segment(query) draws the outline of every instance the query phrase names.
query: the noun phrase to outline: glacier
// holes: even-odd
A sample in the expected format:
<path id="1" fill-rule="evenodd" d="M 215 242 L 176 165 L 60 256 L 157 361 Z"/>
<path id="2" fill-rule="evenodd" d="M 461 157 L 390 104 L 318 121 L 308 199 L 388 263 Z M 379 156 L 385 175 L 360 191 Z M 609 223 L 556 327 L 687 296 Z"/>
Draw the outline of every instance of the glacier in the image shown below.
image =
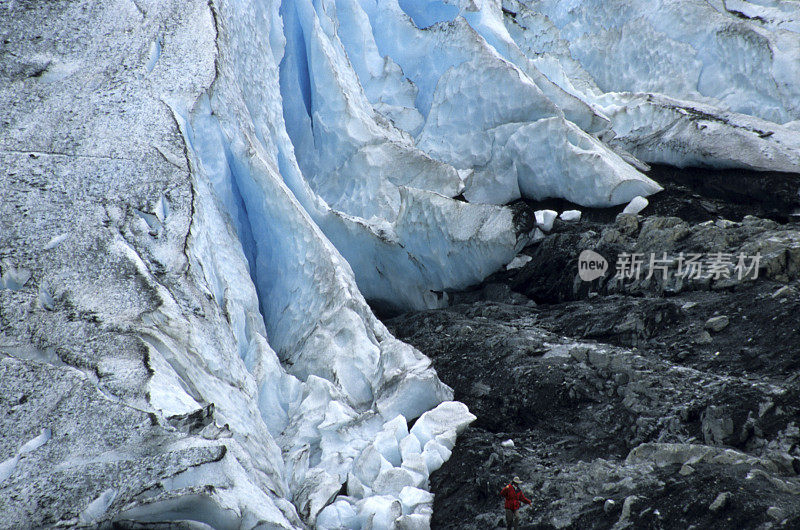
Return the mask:
<path id="1" fill-rule="evenodd" d="M 429 476 L 449 459 L 458 436 L 475 418 L 441 381 L 422 352 L 394 338 L 373 312 L 445 307 L 450 291 L 467 288 L 512 263 L 525 244 L 552 227 L 559 212 L 541 209 L 529 220 L 509 203 L 558 197 L 588 208 L 641 202 L 662 188 L 645 174 L 649 163 L 796 172 L 800 166 L 799 8 L 794 2 L 481 0 L 268 0 L 164 2 L 119 0 L 105 3 L 2 5 L 4 47 L 0 101 L 4 110 L 0 152 L 4 193 L 0 208 L 1 278 L 0 399 L 13 413 L 0 421 L 0 527 L 190 521 L 218 528 L 428 528 L 432 511 Z M 33 500 L 53 499 L 45 510 L 12 501 L 23 492 Z M 569 209 L 560 218 L 577 220 L 581 212 Z"/>

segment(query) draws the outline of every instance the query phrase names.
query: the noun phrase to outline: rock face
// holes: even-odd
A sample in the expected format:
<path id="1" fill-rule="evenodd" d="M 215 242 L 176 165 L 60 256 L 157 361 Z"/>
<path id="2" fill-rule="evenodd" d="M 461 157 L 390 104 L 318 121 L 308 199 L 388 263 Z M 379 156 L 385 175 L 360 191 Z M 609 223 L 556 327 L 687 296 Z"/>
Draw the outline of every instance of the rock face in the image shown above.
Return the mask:
<path id="1" fill-rule="evenodd" d="M 431 480 L 436 494 L 433 526 L 444 528 L 483 528 L 495 526 L 503 516 L 498 491 L 514 474 L 522 477 L 526 494 L 534 501 L 534 508 L 522 510 L 523 526 L 607 528 L 626 520 L 635 527 L 679 527 L 739 524 L 750 527 L 769 521 L 766 511 L 771 505 L 797 506 L 799 464 L 795 445 L 798 389 L 797 380 L 772 386 L 775 379 L 720 373 L 716 367 L 703 368 L 703 359 L 672 360 L 653 348 L 622 349 L 593 341 L 581 341 L 547 332 L 535 323 L 547 308 L 482 302 L 393 320 L 394 331 L 432 356 L 440 376 L 455 388 L 455 396 L 468 404 L 478 419 L 462 436 L 452 458 Z M 733 492 L 724 508 L 708 509 L 723 491 Z M 504 440 L 514 439 L 514 447 L 503 447 Z M 798 513 L 792 510 L 790 521 L 797 521 Z"/>
<path id="2" fill-rule="evenodd" d="M 800 453 L 797 448 L 800 393 L 796 347 L 800 302 L 796 296 L 774 294 L 795 292 L 797 279 L 792 272 L 793 242 L 800 225 L 746 216 L 739 221 L 668 218 L 656 216 L 615 216 L 616 211 L 588 210 L 579 224 L 557 221 L 552 232 L 523 251 L 534 258 L 520 268 L 511 268 L 490 278 L 483 288 L 451 295 L 456 304 L 445 310 L 410 313 L 388 321 L 395 334 L 429 354 L 439 374 L 478 418 L 459 440 L 451 460 L 431 478 L 435 496 L 433 525 L 439 528 L 488 528 L 502 524 L 500 488 L 517 474 L 534 507 L 521 509 L 523 528 L 641 528 L 740 527 L 757 528 L 800 524 L 797 499 L 800 492 Z M 692 248 L 734 253 L 749 240 L 774 245 L 781 266 L 766 258 L 757 279 L 716 285 L 713 281 L 671 290 L 662 284 L 580 282 L 577 259 L 582 249 L 658 252 Z M 669 187 L 654 199 L 653 209 L 682 202 L 682 189 Z M 726 207 L 717 195 L 699 195 L 695 201 Z M 614 232 L 613 244 L 605 244 L 606 235 Z M 750 204 L 750 212 L 759 212 L 760 204 Z M 691 203 L 682 210 L 697 213 Z"/>
<path id="3" fill-rule="evenodd" d="M 741 286 L 759 278 L 787 282 L 797 279 L 800 272 L 800 235 L 793 224 L 782 225 L 770 219 L 763 219 L 748 215 L 737 221 L 720 218 L 693 224 L 678 217 L 638 216 L 622 212 L 612 223 L 586 225 L 576 228 L 566 224 L 529 251 L 530 260 L 513 281 L 513 287 L 537 300 L 552 302 L 584 298 L 589 293 L 663 294 L 668 295 L 691 291 L 720 291 Z M 585 250 L 594 250 L 611 264 L 604 275 L 592 282 L 581 282 L 574 276 L 562 273 L 566 266 L 571 270 L 577 268 L 579 254 Z M 725 327 L 728 321 L 726 315 L 716 315 L 708 324 L 708 329 L 716 331 Z"/>

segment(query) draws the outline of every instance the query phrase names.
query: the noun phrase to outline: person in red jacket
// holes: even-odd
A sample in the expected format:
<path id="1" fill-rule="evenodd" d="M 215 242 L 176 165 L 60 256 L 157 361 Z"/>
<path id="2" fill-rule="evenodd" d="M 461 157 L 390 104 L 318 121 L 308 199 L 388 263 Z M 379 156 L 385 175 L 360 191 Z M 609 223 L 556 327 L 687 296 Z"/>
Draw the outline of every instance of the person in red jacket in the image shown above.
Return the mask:
<path id="1" fill-rule="evenodd" d="M 512 481 L 501 490 L 500 495 L 505 498 L 506 526 L 508 530 L 517 529 L 519 521 L 517 512 L 521 506 L 520 501 L 530 505 L 532 503 L 522 492 L 519 488 L 521 481 L 519 477 L 515 477 Z"/>

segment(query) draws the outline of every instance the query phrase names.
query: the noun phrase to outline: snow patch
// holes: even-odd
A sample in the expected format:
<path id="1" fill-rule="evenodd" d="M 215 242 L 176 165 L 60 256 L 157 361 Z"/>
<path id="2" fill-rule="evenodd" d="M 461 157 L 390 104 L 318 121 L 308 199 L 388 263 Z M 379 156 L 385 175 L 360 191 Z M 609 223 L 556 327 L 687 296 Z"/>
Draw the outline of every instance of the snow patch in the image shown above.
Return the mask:
<path id="1" fill-rule="evenodd" d="M 44 250 L 50 250 L 54 248 L 64 241 L 69 237 L 69 234 L 64 233 L 59 235 L 55 236 L 49 240 L 47 244 L 45 245 Z"/>
<path id="2" fill-rule="evenodd" d="M 117 490 L 112 488 L 104 491 L 95 499 L 89 503 L 85 509 L 80 513 L 79 518 L 80 522 L 84 524 L 90 524 L 100 519 L 107 511 L 116 498 L 118 493 Z"/>
<path id="3" fill-rule="evenodd" d="M 159 40 L 155 40 L 151 42 L 148 54 L 148 58 L 146 63 L 145 68 L 148 73 L 152 72 L 161 55 L 162 50 L 162 46 Z"/>
<path id="4" fill-rule="evenodd" d="M 17 464 L 18 464 L 20 458 L 19 454 L 14 456 L 1 462 L 0 463 L 0 483 L 6 480 L 12 476 Z"/>
<path id="5" fill-rule="evenodd" d="M 23 268 L 18 268 L 13 266 L 7 261 L 3 261 L 2 266 L 2 277 L 0 277 L 0 287 L 14 291 L 22 289 L 31 276 L 30 270 Z"/>
<path id="6" fill-rule="evenodd" d="M 552 230 L 554 222 L 558 215 L 556 211 L 547 209 L 549 210 L 538 210 L 534 212 L 534 214 L 538 228 L 545 232 L 548 232 Z"/>
<path id="7" fill-rule="evenodd" d="M 523 267 L 533 259 L 529 256 L 525 255 L 519 255 L 514 258 L 511 262 L 506 265 L 506 270 L 512 270 L 519 269 Z"/>
<path id="8" fill-rule="evenodd" d="M 639 214 L 642 210 L 648 206 L 649 202 L 645 197 L 637 196 L 628 203 L 621 213 L 635 215 Z"/>

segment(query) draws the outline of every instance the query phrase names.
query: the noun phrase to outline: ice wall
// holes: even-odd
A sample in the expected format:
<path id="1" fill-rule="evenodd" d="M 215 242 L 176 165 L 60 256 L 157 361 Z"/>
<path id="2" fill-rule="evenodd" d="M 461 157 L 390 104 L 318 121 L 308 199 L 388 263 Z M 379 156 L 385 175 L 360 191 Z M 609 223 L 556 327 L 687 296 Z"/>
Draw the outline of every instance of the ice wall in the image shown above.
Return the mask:
<path id="1" fill-rule="evenodd" d="M 735 66 L 725 65 L 720 50 L 699 57 L 695 48 L 711 42 L 686 24 L 706 8 L 694 2 L 682 14 L 668 1 L 649 8 L 581 10 L 553 2 L 509 2 L 505 11 L 499 2 L 422 2 L 387 0 L 299 0 L 291 2 L 214 3 L 218 32 L 215 82 L 191 108 L 177 110 L 199 171 L 229 216 L 248 262 L 265 328 L 246 327 L 243 337 L 262 336 L 266 351 L 243 356 L 248 366 L 263 357 L 258 402 L 265 424 L 285 457 L 285 481 L 301 519 L 324 528 L 428 525 L 431 502 L 425 491 L 428 477 L 449 455 L 455 436 L 472 418 L 461 405 L 445 403 L 451 397 L 421 354 L 392 338 L 371 313 L 363 297 L 393 309 L 435 307 L 446 304 L 446 291 L 475 283 L 510 260 L 528 238 L 505 204 L 521 197 L 536 199 L 559 197 L 588 206 L 609 206 L 657 192 L 660 187 L 641 173 L 640 159 L 654 162 L 791 171 L 797 161 L 797 135 L 766 119 L 791 116 L 794 87 L 773 88 L 746 82 L 724 97 L 710 93 L 741 75 L 767 74 L 761 40 Z M 653 31 L 661 13 L 684 30 L 671 28 L 669 44 L 648 59 L 655 70 L 626 73 L 643 47 L 635 32 Z M 771 29 L 731 25 L 727 15 L 714 9 L 718 41 L 722 26 L 783 44 L 788 58 L 796 51 Z M 695 83 L 680 57 L 709 67 L 714 76 Z M 616 64 L 600 63 L 598 50 L 625 48 Z M 409 431 L 405 422 L 435 407 Z M 759 97 L 748 107 L 738 104 L 755 94 Z"/>
<path id="2" fill-rule="evenodd" d="M 504 24 L 515 42 L 548 78 L 569 93 L 589 103 L 612 122 L 610 134 L 605 135 L 612 146 L 621 147 L 644 161 L 677 165 L 796 172 L 798 167 L 798 139 L 790 124 L 800 117 L 800 40 L 797 35 L 800 10 L 795 3 L 677 1 L 641 2 L 562 2 L 558 0 L 504 1 Z"/>
<path id="3" fill-rule="evenodd" d="M 367 221 L 350 213 L 334 210 L 310 187 L 294 156 L 294 149 L 285 129 L 277 59 L 292 39 L 285 39 L 279 21 L 272 27 L 261 24 L 278 15 L 278 4 L 236 2 L 218 5 L 217 75 L 210 89 L 189 109 L 176 110 L 201 182 L 208 182 L 240 237 L 258 297 L 265 327 L 245 326 L 243 339 L 253 345 L 242 359 L 256 378 L 259 408 L 266 428 L 281 449 L 289 496 L 303 521 L 313 525 L 320 510 L 335 499 L 345 483 L 354 485 L 336 503 L 347 506 L 365 524 L 381 506 L 399 502 L 401 485 L 426 490 L 428 476 L 442 461 L 427 455 L 449 452 L 456 435 L 472 418 L 462 405 L 447 406 L 449 423 L 434 435 L 447 438 L 425 451 L 427 439 L 418 440 L 419 449 L 375 474 L 348 479 L 357 462 L 374 449 L 388 421 L 401 426 L 452 397 L 451 391 L 438 380 L 427 359 L 411 347 L 395 340 L 372 314 L 355 282 L 353 270 L 331 241 L 355 257 L 353 264 L 387 269 L 393 289 L 404 289 L 408 305 L 437 305 L 441 300 L 426 297 L 430 287 L 475 280 L 513 255 L 519 243 L 510 210 L 477 205 L 459 217 L 465 205 L 434 192 L 397 184 L 384 176 L 377 184 L 397 194 L 396 214 L 380 211 L 387 219 Z M 384 140 L 395 166 L 416 152 L 399 133 L 387 140 L 379 138 L 380 124 L 370 123 L 374 129 L 356 130 L 355 137 L 370 133 L 380 158 Z M 439 238 L 441 251 L 473 256 L 472 265 L 450 269 L 435 245 L 416 245 L 415 237 Z M 319 169 L 346 152 L 347 136 L 342 134 L 337 145 L 319 150 Z M 444 167 L 440 186 L 457 194 L 461 182 L 456 170 Z M 424 167 L 416 172 L 430 177 L 435 188 L 437 176 L 425 170 L 442 165 L 416 151 Z M 246 299 L 251 309 L 255 297 L 239 295 L 233 284 L 223 293 L 223 299 Z M 429 499 L 413 505 L 424 522 L 431 516 Z M 206 255 L 202 270 L 214 272 L 216 257 Z M 367 200 L 356 195 L 347 197 L 354 210 Z M 243 43 L 269 53 L 239 53 Z M 426 259 L 431 282 L 426 282 L 418 262 Z M 353 128 L 364 121 L 356 113 Z M 330 74 L 330 61 L 319 67 Z M 341 123 L 329 116 L 331 126 Z M 407 177 L 396 169 L 398 180 Z M 331 102 L 320 111 L 330 112 Z M 447 227 L 458 222 L 458 231 Z"/>
<path id="4" fill-rule="evenodd" d="M 654 2 L 603 1 L 575 3 L 557 0 L 544 0 L 527 3 L 532 9 L 547 16 L 567 43 L 571 54 L 589 72 L 603 92 L 656 92 L 694 101 L 712 98 L 724 109 L 781 123 L 795 119 L 800 109 L 800 89 L 796 80 L 800 74 L 797 58 L 800 47 L 796 32 L 789 29 L 765 28 L 756 20 L 760 13 L 773 20 L 768 8 L 753 2 L 738 2 L 750 15 L 736 17 L 733 2 L 723 11 L 704 1 L 661 0 Z M 783 15 L 797 20 L 798 11 L 795 5 L 794 12 Z"/>

